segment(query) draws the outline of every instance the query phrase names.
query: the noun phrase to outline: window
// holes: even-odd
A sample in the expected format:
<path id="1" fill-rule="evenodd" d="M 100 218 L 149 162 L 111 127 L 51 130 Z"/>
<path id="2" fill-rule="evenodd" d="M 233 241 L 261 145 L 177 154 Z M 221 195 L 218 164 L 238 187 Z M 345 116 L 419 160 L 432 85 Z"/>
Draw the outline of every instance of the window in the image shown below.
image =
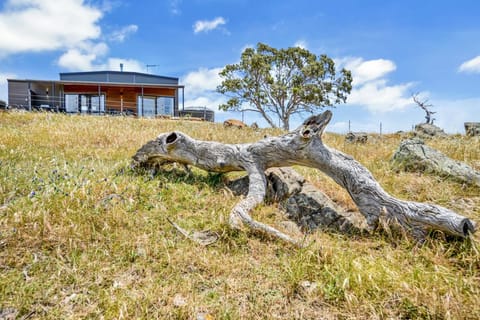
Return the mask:
<path id="1" fill-rule="evenodd" d="M 80 95 L 80 112 L 83 113 L 87 113 L 89 108 L 88 103 L 88 96 L 84 95 Z"/>
<path id="2" fill-rule="evenodd" d="M 155 98 L 153 97 L 145 97 L 144 95 L 143 100 L 143 116 L 146 117 L 154 117 L 155 115 Z"/>
<path id="3" fill-rule="evenodd" d="M 84 113 L 101 113 L 105 112 L 105 94 L 98 95 L 86 94 L 65 94 L 65 106 L 66 112 L 71 113 L 75 113 L 79 112 Z"/>
<path id="4" fill-rule="evenodd" d="M 174 97 L 150 96 L 137 96 L 138 116 L 149 117 L 154 117 L 157 115 L 164 115 L 173 116 L 174 104 Z"/>
<path id="5" fill-rule="evenodd" d="M 174 103 L 174 98 L 172 97 L 157 97 L 157 114 L 174 116 L 173 115 Z"/>
<path id="6" fill-rule="evenodd" d="M 90 108 L 92 113 L 97 113 L 106 111 L 105 110 L 105 104 L 104 95 L 99 96 L 97 95 L 95 96 L 90 96 Z"/>
<path id="7" fill-rule="evenodd" d="M 78 95 L 66 94 L 65 95 L 65 108 L 67 113 L 74 113 L 78 112 L 78 103 L 79 105 L 78 99 Z"/>

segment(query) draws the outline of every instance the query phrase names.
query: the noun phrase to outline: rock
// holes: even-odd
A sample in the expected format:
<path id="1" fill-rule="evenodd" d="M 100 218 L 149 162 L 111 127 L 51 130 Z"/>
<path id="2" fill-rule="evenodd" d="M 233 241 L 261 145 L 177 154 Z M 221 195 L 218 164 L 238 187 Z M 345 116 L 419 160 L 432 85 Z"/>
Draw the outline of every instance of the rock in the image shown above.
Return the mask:
<path id="1" fill-rule="evenodd" d="M 288 218 L 294 221 L 304 230 L 313 230 L 318 228 L 335 230 L 344 233 L 359 233 L 361 230 L 361 226 L 363 219 L 353 213 L 347 212 L 335 203 L 321 191 L 309 183 L 305 183 L 301 191 L 293 195 L 281 203 L 287 214 Z"/>
<path id="2" fill-rule="evenodd" d="M 364 218 L 358 214 L 353 212 L 348 212 L 336 204 L 326 195 L 320 190 L 308 182 L 299 174 L 294 170 L 288 167 L 272 168 L 266 171 L 267 183 L 267 191 L 266 200 L 272 202 L 279 202 L 281 207 L 286 214 L 287 218 L 293 221 L 303 230 L 308 231 L 320 228 L 338 231 L 345 233 L 359 233 L 363 228 Z M 226 183 L 228 187 L 235 195 L 246 195 L 248 191 L 248 177 L 244 177 Z"/>
<path id="3" fill-rule="evenodd" d="M 439 127 L 432 124 L 423 123 L 421 124 L 416 124 L 414 132 L 415 136 L 422 138 L 443 137 L 447 137 L 448 135 L 440 128 Z"/>
<path id="4" fill-rule="evenodd" d="M 366 143 L 368 139 L 368 137 L 367 133 L 363 132 L 349 132 L 345 137 L 345 141 L 351 143 Z"/>
<path id="5" fill-rule="evenodd" d="M 466 122 L 464 124 L 467 137 L 468 136 L 480 136 L 480 122 Z"/>
<path id="6" fill-rule="evenodd" d="M 441 176 L 448 177 L 460 182 L 480 186 L 480 173 L 476 171 L 465 163 L 453 160 L 442 153 L 424 144 L 423 140 L 416 138 L 402 141 L 399 147 L 393 156 L 392 160 L 394 164 L 408 171 L 424 172 L 437 174 Z"/>
<path id="7" fill-rule="evenodd" d="M 225 128 L 226 127 L 232 127 L 243 128 L 248 126 L 240 120 L 232 119 L 227 119 L 229 120 L 225 120 L 223 124 Z"/>
<path id="8" fill-rule="evenodd" d="M 283 168 L 274 168 L 267 170 L 266 177 L 268 182 L 267 189 L 267 201 L 272 201 L 278 202 L 288 198 L 295 194 L 298 194 L 302 189 L 305 183 L 305 179 L 295 171 L 290 168 L 285 167 Z"/>

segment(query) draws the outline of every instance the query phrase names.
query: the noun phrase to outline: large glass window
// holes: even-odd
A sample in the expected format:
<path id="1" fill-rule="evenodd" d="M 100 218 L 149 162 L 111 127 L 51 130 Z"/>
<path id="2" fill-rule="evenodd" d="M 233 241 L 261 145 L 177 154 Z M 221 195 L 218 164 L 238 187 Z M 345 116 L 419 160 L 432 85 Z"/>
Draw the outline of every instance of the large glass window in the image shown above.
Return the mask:
<path id="1" fill-rule="evenodd" d="M 143 97 L 143 116 L 146 117 L 154 117 L 155 115 L 155 98 L 153 97 Z"/>
<path id="2" fill-rule="evenodd" d="M 82 94 L 65 94 L 65 104 L 66 112 L 74 113 L 78 112 L 85 113 L 101 113 L 105 112 L 105 94 L 100 95 Z"/>
<path id="3" fill-rule="evenodd" d="M 174 97 L 157 97 L 157 114 L 164 115 L 168 115 L 173 116 L 174 101 Z"/>
<path id="4" fill-rule="evenodd" d="M 88 101 L 88 96 L 84 95 L 80 95 L 80 112 L 83 113 L 87 113 L 89 108 Z"/>
<path id="5" fill-rule="evenodd" d="M 90 96 L 90 109 L 92 113 L 101 113 L 105 112 L 105 96 L 103 95 L 97 96 L 99 95 L 94 95 L 96 96 Z"/>
<path id="6" fill-rule="evenodd" d="M 79 103 L 78 99 L 78 95 L 66 94 L 65 97 L 65 108 L 67 113 L 74 113 L 78 112 L 78 107 Z"/>
<path id="7" fill-rule="evenodd" d="M 173 116 L 174 104 L 174 97 L 165 97 L 143 96 L 138 96 L 137 100 L 138 112 L 138 116 L 149 117 L 153 117 L 157 115 L 164 115 Z"/>

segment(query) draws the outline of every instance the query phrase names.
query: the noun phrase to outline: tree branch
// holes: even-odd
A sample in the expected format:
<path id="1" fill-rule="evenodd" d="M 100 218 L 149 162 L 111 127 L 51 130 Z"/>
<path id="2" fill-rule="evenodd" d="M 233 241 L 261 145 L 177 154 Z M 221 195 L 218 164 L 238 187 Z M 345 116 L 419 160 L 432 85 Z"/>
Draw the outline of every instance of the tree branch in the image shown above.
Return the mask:
<path id="1" fill-rule="evenodd" d="M 241 222 L 253 229 L 262 231 L 281 239 L 298 244 L 295 240 L 275 229 L 252 219 L 249 213 L 265 198 L 265 177 L 264 170 L 270 167 L 278 167 L 296 165 L 302 165 L 319 169 L 347 190 L 371 229 L 375 229 L 381 216 L 385 216 L 388 220 L 397 222 L 417 239 L 423 239 L 429 230 L 440 230 L 459 237 L 466 237 L 475 230 L 475 225 L 471 220 L 445 208 L 434 205 L 400 200 L 389 195 L 378 183 L 367 169 L 348 155 L 324 145 L 321 136 L 332 116 L 331 112 L 327 110 L 322 114 L 308 118 L 298 129 L 277 137 L 269 137 L 252 144 L 227 144 L 195 140 L 180 132 L 165 133 L 141 147 L 133 157 L 133 166 L 154 166 L 172 162 L 194 165 L 204 170 L 220 172 L 239 171 L 247 171 L 250 179 L 248 195 L 231 210 L 230 222 L 233 227 L 238 227 Z"/>

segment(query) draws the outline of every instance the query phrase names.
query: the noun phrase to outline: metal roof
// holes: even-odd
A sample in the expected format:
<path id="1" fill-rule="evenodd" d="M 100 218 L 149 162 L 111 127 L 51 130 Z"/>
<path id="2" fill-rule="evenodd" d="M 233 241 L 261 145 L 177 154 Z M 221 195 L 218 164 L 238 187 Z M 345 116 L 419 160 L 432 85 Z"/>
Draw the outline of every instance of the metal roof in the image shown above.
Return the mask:
<path id="1" fill-rule="evenodd" d="M 132 83 L 130 84 L 137 83 L 164 84 L 178 84 L 178 78 L 158 75 L 135 72 L 117 71 L 93 71 L 91 72 L 78 72 L 60 73 L 60 80 L 69 81 L 80 81 L 99 82 L 103 82 Z"/>
<path id="2" fill-rule="evenodd" d="M 117 71 L 106 70 L 102 71 L 97 71 L 77 72 L 67 72 L 59 73 L 61 79 L 63 75 L 74 75 L 103 74 L 108 74 L 106 73 L 113 74 L 125 74 L 138 75 L 142 75 L 157 78 L 165 78 L 174 80 L 178 80 L 180 78 L 174 77 L 166 76 L 147 73 L 136 72 L 124 71 Z"/>
<path id="3" fill-rule="evenodd" d="M 186 86 L 177 84 L 147 83 L 136 83 L 114 82 L 88 81 L 75 81 L 53 80 L 49 80 L 27 79 L 7 79 L 8 82 L 26 82 L 49 83 L 53 84 L 74 85 L 100 85 L 111 86 L 134 87 L 157 87 L 162 86 L 160 87 L 179 88 L 183 88 Z"/>
<path id="4" fill-rule="evenodd" d="M 60 73 L 60 80 L 20 79 L 6 79 L 9 81 L 46 83 L 65 84 L 74 84 L 78 85 L 82 84 L 97 85 L 126 86 L 159 86 L 177 88 L 184 88 L 184 86 L 178 84 L 178 78 L 144 73 L 123 71 L 93 71 L 89 72 L 76 72 Z"/>

